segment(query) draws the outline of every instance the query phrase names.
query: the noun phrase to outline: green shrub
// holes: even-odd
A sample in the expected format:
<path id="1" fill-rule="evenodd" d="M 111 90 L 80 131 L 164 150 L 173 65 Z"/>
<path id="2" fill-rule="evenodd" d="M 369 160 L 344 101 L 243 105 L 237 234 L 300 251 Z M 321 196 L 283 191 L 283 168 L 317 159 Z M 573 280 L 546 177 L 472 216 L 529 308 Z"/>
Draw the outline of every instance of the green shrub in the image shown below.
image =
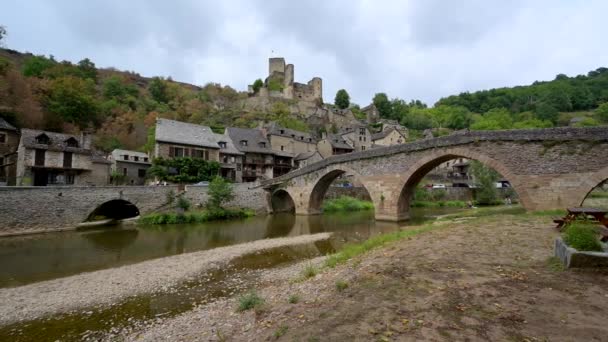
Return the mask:
<path id="1" fill-rule="evenodd" d="M 254 291 L 251 292 L 246 294 L 239 297 L 238 302 L 239 300 L 237 311 L 240 312 L 248 310 L 259 307 L 264 303 L 264 300 Z"/>
<path id="2" fill-rule="evenodd" d="M 364 201 L 348 196 L 342 196 L 338 198 L 330 200 L 326 200 L 323 205 L 323 211 L 327 212 L 348 211 L 355 211 L 370 210 L 374 209 L 373 203 L 368 201 Z"/>
<path id="3" fill-rule="evenodd" d="M 153 224 L 157 225 L 168 224 L 199 223 L 218 220 L 225 220 L 245 218 L 250 217 L 255 215 L 255 211 L 248 209 L 229 210 L 225 209 L 213 209 L 185 214 L 165 213 L 157 213 L 144 216 L 139 219 L 138 223 L 143 224 Z"/>
<path id="4" fill-rule="evenodd" d="M 347 288 L 348 288 L 348 283 L 342 280 L 337 280 L 335 284 L 336 288 L 337 291 L 341 292 Z"/>
<path id="5" fill-rule="evenodd" d="M 277 339 L 284 335 L 287 331 L 288 330 L 288 326 L 284 325 L 282 325 L 276 329 L 273 335 L 275 339 Z"/>
<path id="6" fill-rule="evenodd" d="M 564 241 L 571 247 L 581 251 L 601 251 L 603 250 L 598 237 L 598 229 L 596 225 L 583 222 L 573 222 L 567 226 L 563 234 Z"/>
<path id="7" fill-rule="evenodd" d="M 177 207 L 183 209 L 184 211 L 188 211 L 190 209 L 191 205 L 190 201 L 186 198 L 184 196 L 180 196 L 178 199 L 177 203 Z"/>
<path id="8" fill-rule="evenodd" d="M 300 301 L 300 297 L 298 295 L 294 294 L 293 294 L 289 296 L 288 301 L 289 303 L 294 304 L 298 303 Z"/>
<path id="9" fill-rule="evenodd" d="M 302 271 L 302 275 L 304 279 L 306 279 L 311 278 L 316 276 L 318 272 L 318 270 L 314 265 L 310 264 L 307 264 Z"/>

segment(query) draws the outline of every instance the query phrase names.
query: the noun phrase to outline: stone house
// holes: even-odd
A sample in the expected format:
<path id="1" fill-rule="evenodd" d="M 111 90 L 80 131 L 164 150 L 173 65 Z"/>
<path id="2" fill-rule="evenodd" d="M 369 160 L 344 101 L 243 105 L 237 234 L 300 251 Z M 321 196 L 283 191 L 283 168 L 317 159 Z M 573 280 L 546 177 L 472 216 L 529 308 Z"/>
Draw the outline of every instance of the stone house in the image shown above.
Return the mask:
<path id="1" fill-rule="evenodd" d="M 314 163 L 321 161 L 323 158 L 319 152 L 315 149 L 314 151 L 308 152 L 304 152 L 299 154 L 294 157 L 294 168 L 296 169 L 301 168 Z"/>
<path id="2" fill-rule="evenodd" d="M 376 106 L 372 103 L 371 104 L 365 107 L 361 108 L 361 113 L 362 111 L 365 115 L 366 113 L 366 121 L 369 123 L 373 123 L 377 122 L 380 118 L 380 114 Z"/>
<path id="3" fill-rule="evenodd" d="M 290 153 L 277 151 L 273 151 L 269 141 L 261 130 L 230 127 L 227 130 L 227 134 L 230 138 L 238 151 L 244 154 L 242 169 L 242 182 L 252 182 L 258 180 L 269 179 L 289 172 L 292 168 L 292 157 Z"/>
<path id="4" fill-rule="evenodd" d="M 372 134 L 371 138 L 374 147 L 390 146 L 393 145 L 405 143 L 405 137 L 399 131 L 392 127 L 388 127 L 388 128 L 380 132 Z"/>
<path id="5" fill-rule="evenodd" d="M 185 157 L 200 158 L 206 160 L 219 162 L 219 153 L 220 147 L 214 133 L 209 127 L 177 121 L 165 119 L 157 119 L 155 134 L 155 144 L 154 157 L 167 159 L 179 157 Z"/>
<path id="6" fill-rule="evenodd" d="M 146 153 L 119 149 L 114 149 L 109 156 L 109 160 L 111 163 L 111 169 L 112 173 L 116 173 L 124 176 L 124 184 L 133 185 L 144 185 L 145 183 L 147 170 L 151 165 L 151 161 L 149 157 Z"/>
<path id="7" fill-rule="evenodd" d="M 17 128 L 11 125 L 2 118 L 0 116 L 0 185 L 16 185 L 16 166 L 17 154 L 16 154 L 19 143 L 19 134 Z"/>
<path id="8" fill-rule="evenodd" d="M 372 139 L 371 133 L 366 125 L 360 124 L 358 125 L 353 125 L 342 130 L 340 133 L 343 139 L 357 152 L 371 149 L 373 144 Z"/>
<path id="9" fill-rule="evenodd" d="M 326 136 L 317 143 L 317 149 L 322 158 L 327 158 L 333 155 L 338 155 L 352 152 L 356 149 L 347 143 L 341 134 L 331 134 Z"/>
<path id="10" fill-rule="evenodd" d="M 265 126 L 262 126 L 262 131 L 265 135 L 270 143 L 272 150 L 276 152 L 286 152 L 292 154 L 294 157 L 299 154 L 309 152 L 316 151 L 317 141 L 308 133 L 285 128 L 273 122 Z"/>
<path id="11" fill-rule="evenodd" d="M 232 140 L 226 131 L 222 134 L 215 133 L 209 127 L 205 126 L 164 119 L 158 119 L 156 124 L 155 139 L 156 140 L 154 156 L 164 158 L 188 157 L 195 158 L 199 158 L 220 163 L 220 175 L 225 178 L 237 182 L 242 181 L 242 167 L 244 154 L 236 148 Z"/>
<path id="12" fill-rule="evenodd" d="M 78 137 L 74 135 L 27 129 L 22 129 L 17 153 L 16 184 L 22 186 L 32 185 L 36 186 L 59 185 L 107 185 L 109 181 L 110 162 L 105 159 L 102 155 L 92 149 L 91 142 L 92 138 L 90 134 L 83 133 Z"/>

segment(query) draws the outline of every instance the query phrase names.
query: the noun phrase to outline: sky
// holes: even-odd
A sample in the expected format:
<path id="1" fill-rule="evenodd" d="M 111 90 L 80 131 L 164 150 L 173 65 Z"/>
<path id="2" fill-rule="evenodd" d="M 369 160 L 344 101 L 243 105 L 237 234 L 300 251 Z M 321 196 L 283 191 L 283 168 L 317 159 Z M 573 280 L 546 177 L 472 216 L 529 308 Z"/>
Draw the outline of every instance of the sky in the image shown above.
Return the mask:
<path id="1" fill-rule="evenodd" d="M 325 102 L 332 102 L 338 89 L 347 89 L 354 103 L 368 105 L 375 93 L 386 92 L 390 98 L 417 99 L 432 104 L 442 97 L 469 91 L 528 84 L 538 80 L 550 80 L 561 73 L 571 76 L 608 66 L 608 20 L 608 0 L 509 0 L 420 0 L 416 1 L 362 0 L 315 0 L 295 1 L 273 0 L 172 0 L 10 0 L 2 5 L 0 24 L 7 28 L 6 48 L 53 56 L 59 60 L 77 61 L 88 57 L 98 66 L 134 71 L 144 76 L 171 76 L 174 80 L 201 85 L 211 82 L 220 83 L 244 92 L 255 79 L 268 76 L 268 57 L 283 57 L 295 66 L 295 81 L 305 83 L 315 76 L 323 78 L 323 94 Z"/>

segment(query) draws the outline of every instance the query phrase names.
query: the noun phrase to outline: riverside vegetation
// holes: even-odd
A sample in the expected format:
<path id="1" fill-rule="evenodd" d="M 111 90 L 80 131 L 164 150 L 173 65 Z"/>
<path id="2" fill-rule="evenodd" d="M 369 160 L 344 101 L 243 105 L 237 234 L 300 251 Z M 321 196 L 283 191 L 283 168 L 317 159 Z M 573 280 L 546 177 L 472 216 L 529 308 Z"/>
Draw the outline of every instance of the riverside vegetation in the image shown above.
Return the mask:
<path id="1" fill-rule="evenodd" d="M 228 181 L 221 177 L 217 176 L 210 182 L 208 189 L 209 198 L 205 209 L 189 212 L 192 206 L 189 200 L 182 196 L 178 197 L 176 205 L 177 212 L 158 213 L 154 213 L 144 216 L 139 219 L 138 223 L 143 224 L 173 224 L 202 223 L 210 221 L 219 220 L 239 219 L 254 216 L 255 212 L 250 209 L 227 209 L 222 206 L 234 198 L 232 184 Z M 166 202 L 173 203 L 173 196 L 170 196 Z"/>

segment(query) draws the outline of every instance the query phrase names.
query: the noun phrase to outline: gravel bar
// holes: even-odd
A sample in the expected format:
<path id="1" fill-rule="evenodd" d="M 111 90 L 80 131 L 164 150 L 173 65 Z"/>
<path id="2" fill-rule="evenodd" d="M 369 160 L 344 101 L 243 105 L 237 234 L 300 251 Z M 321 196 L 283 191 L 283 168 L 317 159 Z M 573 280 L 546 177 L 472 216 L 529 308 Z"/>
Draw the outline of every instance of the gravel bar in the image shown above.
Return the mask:
<path id="1" fill-rule="evenodd" d="M 198 276 L 203 272 L 218 268 L 228 264 L 233 259 L 247 254 L 279 247 L 311 243 L 328 239 L 331 233 L 320 233 L 311 235 L 260 240 L 247 243 L 156 259 L 130 265 L 87 273 L 11 288 L 0 289 L 0 325 L 6 325 L 14 322 L 37 319 L 47 315 L 65 312 L 91 306 L 110 305 L 130 296 L 145 293 L 152 293 L 166 291 L 184 281 Z"/>

